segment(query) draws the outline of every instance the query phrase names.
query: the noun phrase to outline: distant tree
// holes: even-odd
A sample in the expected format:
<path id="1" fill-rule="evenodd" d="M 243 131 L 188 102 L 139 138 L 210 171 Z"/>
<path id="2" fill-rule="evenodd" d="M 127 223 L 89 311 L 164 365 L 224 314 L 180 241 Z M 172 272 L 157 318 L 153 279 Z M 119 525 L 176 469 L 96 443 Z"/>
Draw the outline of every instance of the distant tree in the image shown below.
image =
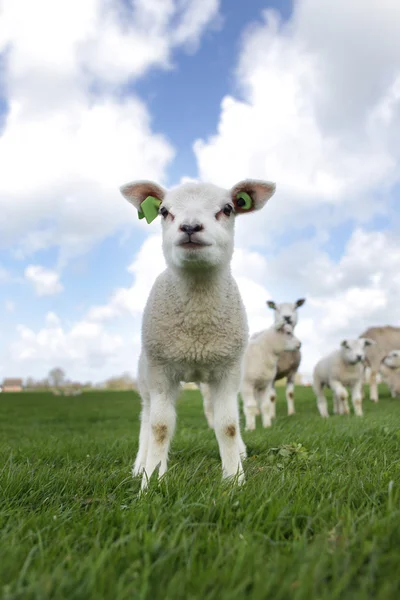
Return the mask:
<path id="1" fill-rule="evenodd" d="M 62 387 L 65 382 L 65 375 L 66 375 L 63 369 L 58 367 L 54 368 L 49 372 L 48 379 L 50 387 L 54 387 L 57 388 Z"/>

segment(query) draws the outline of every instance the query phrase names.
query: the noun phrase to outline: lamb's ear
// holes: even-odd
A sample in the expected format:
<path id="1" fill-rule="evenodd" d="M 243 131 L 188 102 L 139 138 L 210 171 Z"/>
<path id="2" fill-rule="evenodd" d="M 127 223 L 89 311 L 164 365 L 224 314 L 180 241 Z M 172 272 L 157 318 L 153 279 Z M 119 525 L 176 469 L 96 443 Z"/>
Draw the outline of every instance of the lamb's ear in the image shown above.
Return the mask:
<path id="1" fill-rule="evenodd" d="M 364 342 L 364 346 L 366 347 L 368 346 L 375 345 L 376 343 L 375 341 L 369 338 L 362 338 Z"/>
<path id="2" fill-rule="evenodd" d="M 306 301 L 306 299 L 302 298 L 303 299 L 298 299 L 295 303 L 295 307 L 298 308 L 302 306 L 303 306 Z"/>
<path id="3" fill-rule="evenodd" d="M 144 180 L 129 183 L 120 187 L 120 192 L 129 202 L 133 204 L 138 211 L 139 218 L 145 217 L 149 224 L 158 215 L 158 208 L 164 198 L 166 191 L 160 186 L 153 182 Z M 146 204 L 142 209 L 141 205 L 147 200 Z"/>
<path id="4" fill-rule="evenodd" d="M 344 340 L 341 342 L 341 346 L 344 348 L 349 349 L 349 345 L 347 340 Z"/>
<path id="5" fill-rule="evenodd" d="M 232 201 L 235 207 L 235 213 L 238 214 L 253 212 L 262 208 L 274 193 L 276 188 L 275 183 L 259 180 L 247 179 L 236 184 L 231 190 Z"/>
<path id="6" fill-rule="evenodd" d="M 269 299 L 266 303 L 269 308 L 276 310 L 276 303 L 274 301 L 270 300 Z"/>

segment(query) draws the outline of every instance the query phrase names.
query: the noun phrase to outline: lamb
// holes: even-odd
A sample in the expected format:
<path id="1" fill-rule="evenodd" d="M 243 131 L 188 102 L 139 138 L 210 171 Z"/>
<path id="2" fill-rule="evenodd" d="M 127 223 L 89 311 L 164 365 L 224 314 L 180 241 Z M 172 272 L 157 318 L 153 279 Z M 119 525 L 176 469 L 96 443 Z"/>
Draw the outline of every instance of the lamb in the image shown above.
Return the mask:
<path id="1" fill-rule="evenodd" d="M 372 339 L 377 343 L 369 348 L 368 349 L 366 355 L 368 365 L 371 371 L 369 383 L 370 387 L 370 399 L 374 402 L 378 402 L 379 396 L 377 381 L 377 375 L 380 369 L 382 360 L 390 351 L 400 348 L 400 327 L 385 326 L 383 327 L 371 327 L 359 336 Z"/>
<path id="2" fill-rule="evenodd" d="M 381 364 L 380 371 L 383 379 L 388 386 L 391 392 L 392 397 L 400 397 L 400 350 L 391 350 L 383 359 Z"/>
<path id="3" fill-rule="evenodd" d="M 277 371 L 274 382 L 286 377 L 286 384 L 286 398 L 289 416 L 295 414 L 294 397 L 294 391 L 295 377 L 301 362 L 301 352 L 299 350 L 292 352 L 284 352 L 280 355 L 277 366 Z M 295 328 L 298 321 L 298 316 L 297 309 L 305 304 L 306 299 L 302 298 L 293 303 L 283 303 L 277 304 L 271 300 L 267 301 L 267 305 L 274 310 L 274 317 L 276 323 L 281 320 Z M 276 404 L 276 392 L 274 384 L 271 389 L 270 399 L 272 403 L 272 417 L 275 418 Z"/>
<path id="4" fill-rule="evenodd" d="M 354 411 L 357 416 L 362 416 L 362 391 L 364 364 L 366 353 L 366 348 L 372 346 L 375 342 L 367 337 L 350 340 L 343 340 L 340 349 L 333 352 L 318 362 L 314 370 L 313 379 L 313 388 L 316 395 L 318 407 L 321 417 L 329 417 L 326 398 L 324 394 L 324 387 L 330 388 L 334 394 L 334 414 L 349 414 L 348 395 L 346 388 L 350 386 Z"/>
<path id="5" fill-rule="evenodd" d="M 187 183 L 167 191 L 155 183 L 144 181 L 129 183 L 121 188 L 122 193 L 149 222 L 160 213 L 162 220 L 162 245 L 167 267 L 154 283 L 144 310 L 142 325 L 142 347 L 138 370 L 138 385 L 142 401 L 141 423 L 138 451 L 133 469 L 133 476 L 142 474 L 142 490 L 146 489 L 149 478 L 159 465 L 159 478 L 167 471 L 168 453 L 176 422 L 175 401 L 182 381 L 208 383 L 213 411 L 215 432 L 222 462 L 223 477 L 236 479 L 241 484 L 244 480 L 242 460 L 247 452 L 239 428 L 237 396 L 240 384 L 242 359 L 248 337 L 247 317 L 237 285 L 231 274 L 230 266 L 234 244 L 234 225 L 236 216 L 261 209 L 275 192 L 275 184 L 258 180 L 245 180 L 226 190 L 211 184 Z"/>
<path id="6" fill-rule="evenodd" d="M 256 415 L 261 412 L 263 427 L 271 426 L 272 413 L 270 395 L 276 375 L 279 357 L 283 351 L 295 351 L 300 349 L 302 343 L 294 336 L 292 326 L 282 320 L 277 322 L 273 326 L 251 338 L 245 352 L 243 363 L 243 376 L 241 386 L 241 390 L 247 430 L 254 430 L 256 423 Z"/>

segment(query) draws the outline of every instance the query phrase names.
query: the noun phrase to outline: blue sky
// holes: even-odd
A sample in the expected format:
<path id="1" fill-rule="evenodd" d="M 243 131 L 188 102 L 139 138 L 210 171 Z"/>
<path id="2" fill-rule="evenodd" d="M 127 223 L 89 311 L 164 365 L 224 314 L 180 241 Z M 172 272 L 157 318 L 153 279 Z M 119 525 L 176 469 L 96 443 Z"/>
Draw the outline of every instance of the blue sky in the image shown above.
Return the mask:
<path id="1" fill-rule="evenodd" d="M 71 377 L 96 380 L 125 371 L 135 373 L 140 344 L 140 315 L 153 280 L 163 267 L 158 222 L 145 226 L 117 190 L 128 180 L 150 178 L 170 187 L 189 177 L 228 187 L 244 177 L 268 178 L 277 182 L 277 193 L 260 215 L 238 220 L 233 271 L 240 285 L 252 331 L 268 326 L 272 317 L 265 305 L 267 298 L 290 302 L 301 296 L 307 297 L 298 326 L 304 349 L 302 371 L 307 376 L 321 353 L 338 344 L 342 336 L 356 336 L 367 325 L 386 322 L 398 324 L 399 264 L 399 151 L 400 43 L 397 39 L 400 11 L 394 0 L 384 0 L 382 10 L 371 0 L 349 4 L 342 0 L 284 2 L 209 0 L 204 2 L 171 0 L 158 5 L 124 1 L 130 9 L 123 19 L 116 9 L 124 4 L 60 2 L 56 9 L 50 0 L 39 0 L 34 6 L 27 0 L 5 1 L 3 28 L 0 32 L 0 201 L 3 217 L 0 228 L 0 376 L 43 377 L 52 366 L 62 365 Z"/>

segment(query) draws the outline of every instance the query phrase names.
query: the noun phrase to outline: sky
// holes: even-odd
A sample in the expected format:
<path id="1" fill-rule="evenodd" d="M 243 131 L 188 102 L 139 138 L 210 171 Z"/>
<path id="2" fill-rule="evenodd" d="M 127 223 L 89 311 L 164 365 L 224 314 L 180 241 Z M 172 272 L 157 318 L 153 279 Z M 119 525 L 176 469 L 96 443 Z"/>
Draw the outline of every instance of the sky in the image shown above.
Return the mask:
<path id="1" fill-rule="evenodd" d="M 169 188 L 191 178 L 230 188 L 243 178 L 259 178 L 276 182 L 276 193 L 260 213 L 241 217 L 236 224 L 236 245 L 232 267 L 246 307 L 251 333 L 268 327 L 274 318 L 265 301 L 292 302 L 305 296 L 296 332 L 303 345 L 301 372 L 307 381 L 318 358 L 338 347 L 342 339 L 356 337 L 371 325 L 400 325 L 400 5 L 399 0 L 306 0 L 269 2 L 258 0 L 55 0 L 0 0 L 0 380 L 4 377 L 45 377 L 51 368 L 61 365 L 69 378 L 97 382 L 128 371 L 135 376 L 140 348 L 141 315 L 153 281 L 164 268 L 158 218 L 151 224 L 144 223 L 119 192 L 120 185 L 136 179 L 149 179 Z"/>

